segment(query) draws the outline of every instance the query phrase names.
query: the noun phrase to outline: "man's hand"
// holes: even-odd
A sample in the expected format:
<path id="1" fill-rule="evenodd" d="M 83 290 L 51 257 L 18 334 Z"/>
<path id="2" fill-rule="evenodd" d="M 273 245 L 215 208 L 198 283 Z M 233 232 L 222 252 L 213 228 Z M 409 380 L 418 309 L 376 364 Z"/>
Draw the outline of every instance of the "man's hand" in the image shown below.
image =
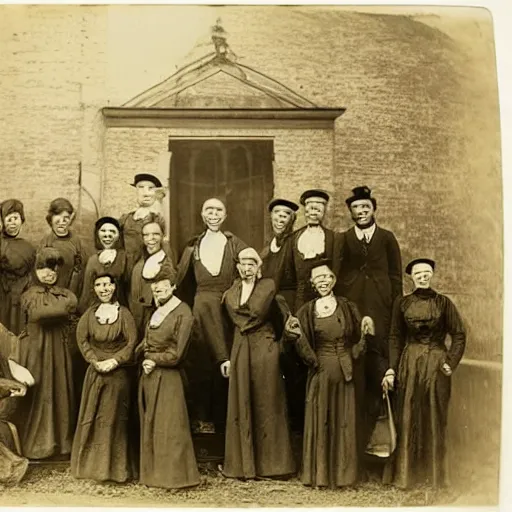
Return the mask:
<path id="1" fill-rule="evenodd" d="M 375 327 L 374 322 L 372 318 L 368 316 L 364 316 L 362 319 L 361 326 L 361 331 L 364 335 L 369 334 L 373 336 L 374 334 L 375 336 Z"/>
<path id="2" fill-rule="evenodd" d="M 224 378 L 229 378 L 230 374 L 230 360 L 223 362 L 220 367 L 220 369 L 221 373 Z"/>
<path id="3" fill-rule="evenodd" d="M 453 372 L 453 371 L 449 364 L 445 362 L 441 367 L 441 369 L 442 373 L 446 376 L 451 376 Z"/>

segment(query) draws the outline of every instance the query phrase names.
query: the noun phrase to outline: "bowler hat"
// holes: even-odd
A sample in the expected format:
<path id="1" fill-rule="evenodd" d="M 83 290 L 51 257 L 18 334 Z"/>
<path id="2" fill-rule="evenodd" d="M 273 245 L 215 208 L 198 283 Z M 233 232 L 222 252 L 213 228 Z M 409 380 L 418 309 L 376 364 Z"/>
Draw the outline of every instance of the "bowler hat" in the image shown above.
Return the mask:
<path id="1" fill-rule="evenodd" d="M 300 204 L 305 205 L 306 200 L 313 197 L 317 197 L 322 199 L 326 202 L 328 202 L 330 198 L 329 194 L 324 190 L 320 189 L 311 189 L 304 192 L 303 192 L 300 198 Z"/>
<path id="2" fill-rule="evenodd" d="M 144 173 L 140 173 L 142 174 L 136 174 L 134 178 L 134 183 L 131 184 L 131 186 L 136 186 L 139 182 L 144 181 L 148 181 L 152 183 L 157 187 L 162 187 L 162 183 L 161 182 L 156 176 L 150 174 Z"/>
<path id="3" fill-rule="evenodd" d="M 435 261 L 431 259 L 425 258 L 416 258 L 408 263 L 405 270 L 406 274 L 411 275 L 411 274 L 413 267 L 417 264 L 423 263 L 427 264 L 431 266 L 432 270 L 435 270 Z"/>
<path id="4" fill-rule="evenodd" d="M 290 209 L 294 212 L 296 212 L 299 208 L 299 206 L 295 203 L 286 199 L 280 198 L 276 198 L 271 201 L 270 202 L 268 206 L 268 211 L 271 212 L 275 206 L 284 206 Z"/>

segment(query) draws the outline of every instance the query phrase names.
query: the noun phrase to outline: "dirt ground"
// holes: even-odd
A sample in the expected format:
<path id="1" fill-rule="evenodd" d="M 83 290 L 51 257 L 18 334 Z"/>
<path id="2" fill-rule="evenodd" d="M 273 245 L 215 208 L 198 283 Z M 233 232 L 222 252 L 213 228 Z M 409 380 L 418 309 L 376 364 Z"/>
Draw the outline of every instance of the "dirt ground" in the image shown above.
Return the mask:
<path id="1" fill-rule="evenodd" d="M 65 464 L 52 467 L 31 466 L 24 480 L 18 486 L 0 487 L 0 506 L 108 506 L 131 507 L 200 507 L 207 506 L 230 507 L 272 507 L 375 506 L 388 507 L 442 505 L 494 505 L 496 500 L 495 493 L 487 491 L 485 483 L 480 480 L 472 485 L 465 482 L 465 491 L 454 488 L 436 492 L 426 489 L 404 491 L 370 482 L 353 488 L 338 490 L 318 490 L 305 487 L 296 479 L 288 481 L 273 481 L 265 480 L 244 482 L 225 478 L 211 465 L 201 465 L 202 480 L 200 486 L 191 490 L 170 491 L 150 488 L 143 485 L 132 483 L 124 485 L 104 484 L 74 479 Z"/>

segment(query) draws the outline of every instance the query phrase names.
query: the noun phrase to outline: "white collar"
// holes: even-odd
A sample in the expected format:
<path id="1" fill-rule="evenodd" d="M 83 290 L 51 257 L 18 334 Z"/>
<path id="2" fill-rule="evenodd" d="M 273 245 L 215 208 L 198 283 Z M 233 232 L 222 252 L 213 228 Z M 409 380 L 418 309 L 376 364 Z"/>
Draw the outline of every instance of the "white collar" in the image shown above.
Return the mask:
<path id="1" fill-rule="evenodd" d="M 143 278 L 148 279 L 152 279 L 160 272 L 161 266 L 162 261 L 165 259 L 166 255 L 165 251 L 162 249 L 149 257 L 145 262 L 142 270 L 142 274 Z"/>
<path id="2" fill-rule="evenodd" d="M 360 240 L 362 240 L 365 235 L 368 241 L 370 241 L 371 240 L 373 236 L 377 226 L 375 222 L 370 226 L 371 227 L 360 229 L 357 225 L 353 226 L 355 227 L 355 231 L 356 237 Z"/>
<path id="3" fill-rule="evenodd" d="M 150 321 L 149 325 L 151 328 L 155 328 L 159 327 L 167 316 L 183 302 L 174 295 L 167 303 L 162 306 L 158 307 L 152 315 Z"/>
<path id="4" fill-rule="evenodd" d="M 101 264 L 105 266 L 112 264 L 115 260 L 117 255 L 117 250 L 115 249 L 104 249 L 98 254 L 98 259 Z"/>
<path id="5" fill-rule="evenodd" d="M 316 300 L 315 303 L 316 316 L 320 318 L 324 317 L 329 316 L 335 311 L 337 306 L 337 302 L 336 298 L 332 292 L 328 296 L 322 297 Z"/>
<path id="6" fill-rule="evenodd" d="M 270 251 L 273 253 L 278 253 L 280 250 L 281 248 L 282 247 L 277 245 L 277 241 L 276 237 L 274 237 L 271 242 L 270 245 Z"/>
<path id="7" fill-rule="evenodd" d="M 116 322 L 118 318 L 120 305 L 118 302 L 112 304 L 108 303 L 103 303 L 99 305 L 95 312 L 95 316 L 98 322 L 102 325 L 106 324 L 110 325 Z"/>
<path id="8" fill-rule="evenodd" d="M 253 282 L 247 283 L 246 281 L 242 280 L 242 287 L 240 301 L 240 305 L 242 305 L 246 303 L 249 299 L 254 289 L 256 282 L 256 280 L 251 281 Z"/>

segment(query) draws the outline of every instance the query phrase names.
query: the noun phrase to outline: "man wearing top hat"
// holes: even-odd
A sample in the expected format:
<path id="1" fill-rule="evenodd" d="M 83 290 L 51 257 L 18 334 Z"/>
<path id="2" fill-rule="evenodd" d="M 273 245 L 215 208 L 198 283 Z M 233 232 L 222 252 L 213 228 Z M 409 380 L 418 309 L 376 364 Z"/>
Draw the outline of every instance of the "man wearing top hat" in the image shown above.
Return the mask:
<path id="1" fill-rule="evenodd" d="M 355 225 L 344 233 L 342 253 L 342 265 L 336 292 L 355 303 L 363 316 L 370 316 L 375 322 L 375 335 L 367 346 L 366 367 L 366 387 L 367 429 L 366 436 L 370 435 L 378 415 L 382 396 L 381 382 L 388 367 L 387 340 L 390 324 L 392 306 L 396 297 L 402 295 L 402 268 L 400 247 L 393 233 L 377 225 L 375 221 L 377 202 L 371 195 L 371 191 L 366 185 L 352 189 L 352 196 L 345 200 Z"/>
<path id="2" fill-rule="evenodd" d="M 142 227 L 145 218 L 151 213 L 155 213 L 161 216 L 161 212 L 158 202 L 158 191 L 163 187 L 161 182 L 155 175 L 144 173 L 134 175 L 134 181 L 131 185 L 136 189 L 137 195 L 137 208 L 129 213 L 122 215 L 119 222 L 123 231 L 124 241 L 126 253 L 126 266 L 127 275 L 130 276 L 134 266 L 143 254 Z M 174 261 L 174 259 L 168 244 L 165 244 L 164 249 Z"/>

